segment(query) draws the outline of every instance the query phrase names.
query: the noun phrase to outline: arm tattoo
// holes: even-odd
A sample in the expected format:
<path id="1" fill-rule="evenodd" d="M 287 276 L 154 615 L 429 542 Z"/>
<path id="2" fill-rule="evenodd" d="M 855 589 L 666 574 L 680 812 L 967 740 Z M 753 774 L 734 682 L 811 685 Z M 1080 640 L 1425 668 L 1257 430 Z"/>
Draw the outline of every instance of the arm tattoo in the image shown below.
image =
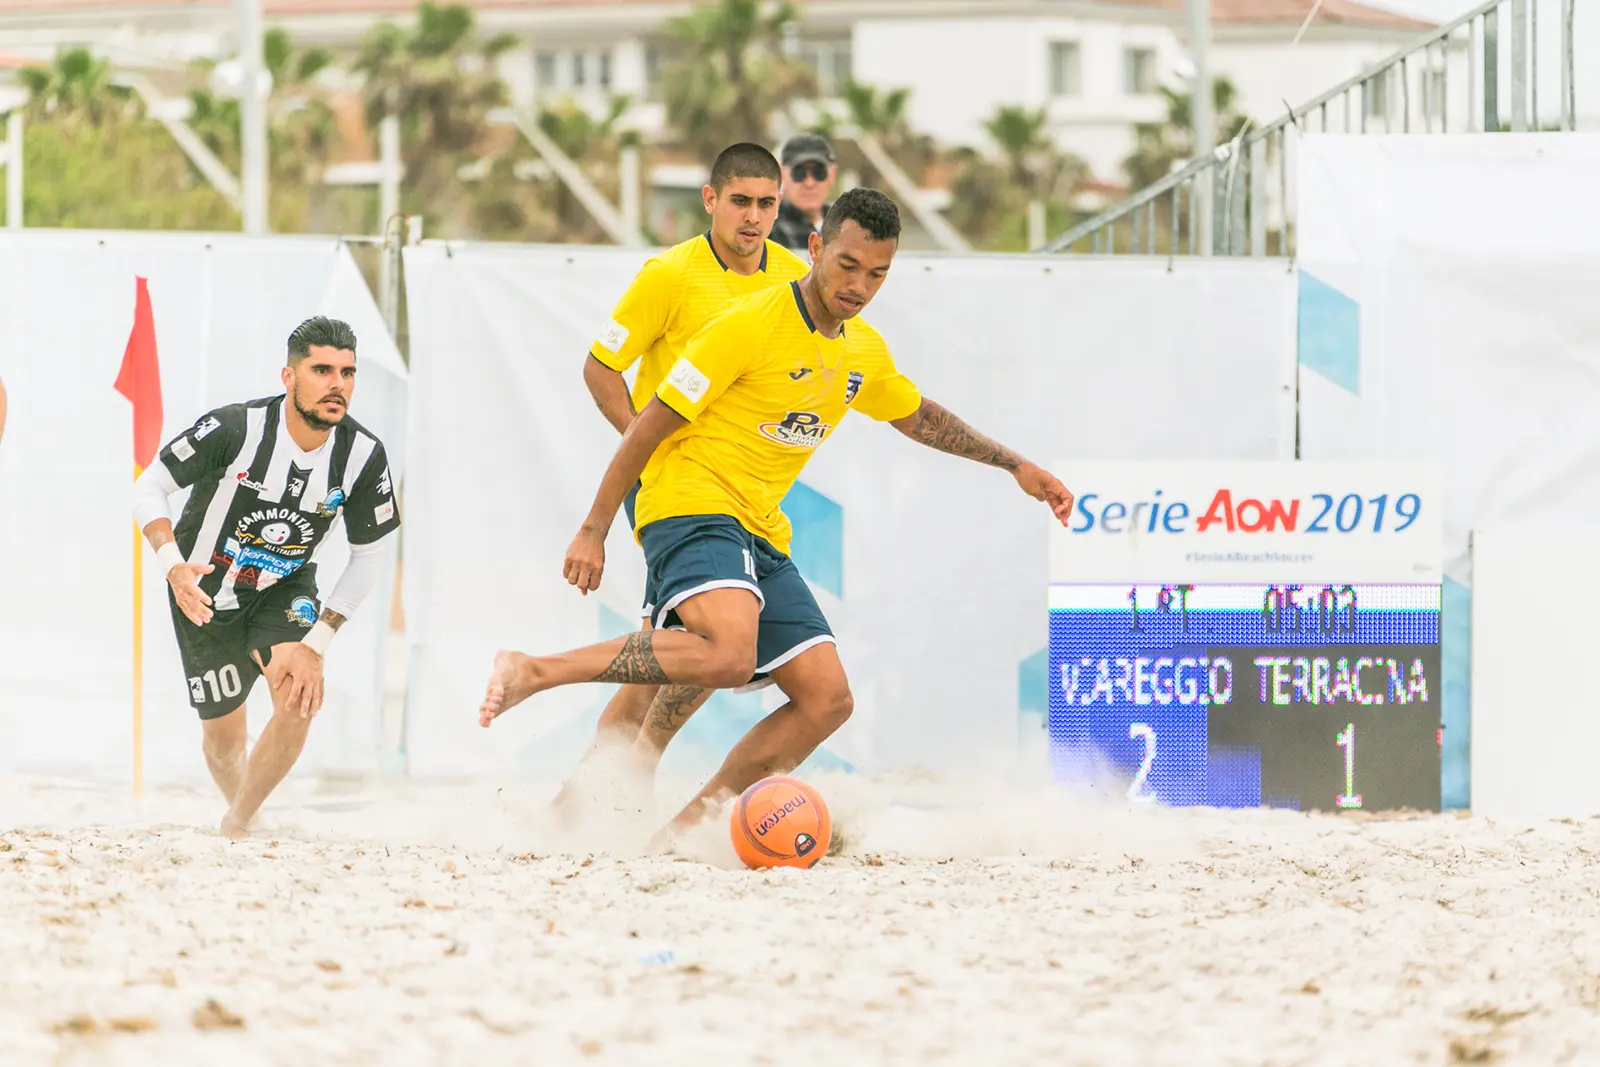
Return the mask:
<path id="1" fill-rule="evenodd" d="M 650 709 L 650 726 L 659 732 L 674 733 L 683 726 L 696 709 L 696 702 L 704 691 L 701 687 L 683 685 L 670 685 L 662 688 L 655 697 Z"/>
<path id="2" fill-rule="evenodd" d="M 632 632 L 625 638 L 621 649 L 609 666 L 592 680 L 599 682 L 615 682 L 625 684 L 662 684 L 670 681 L 653 652 L 653 631 Z"/>
<path id="3" fill-rule="evenodd" d="M 330 609 L 324 609 L 318 620 L 329 625 L 333 630 L 337 631 L 345 621 L 345 617 L 341 614 Z"/>
<path id="4" fill-rule="evenodd" d="M 1014 472 L 1024 461 L 1020 456 L 973 429 L 953 414 L 934 401 L 924 398 L 911 426 L 903 431 L 911 438 L 937 450 Z"/>

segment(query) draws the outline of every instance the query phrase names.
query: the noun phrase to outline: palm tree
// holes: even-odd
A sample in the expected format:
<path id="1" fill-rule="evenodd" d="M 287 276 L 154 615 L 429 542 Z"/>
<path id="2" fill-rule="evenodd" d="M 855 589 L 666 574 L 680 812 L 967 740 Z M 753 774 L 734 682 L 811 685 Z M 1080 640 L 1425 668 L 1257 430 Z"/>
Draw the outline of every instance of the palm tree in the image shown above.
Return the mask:
<path id="1" fill-rule="evenodd" d="M 488 114 L 510 100 L 506 86 L 493 71 L 493 61 L 516 43 L 511 35 L 501 35 L 475 47 L 472 42 L 475 23 L 474 10 L 464 5 L 439 6 L 425 1 L 418 7 L 414 26 L 404 27 L 385 22 L 371 28 L 363 44 L 354 68 L 364 75 L 368 127 L 375 130 L 386 115 L 397 115 L 401 128 L 401 154 L 406 176 L 401 202 L 406 213 L 428 212 L 449 233 L 473 213 L 473 198 L 460 179 L 461 168 L 476 159 L 489 131 Z"/>
<path id="2" fill-rule="evenodd" d="M 1081 159 L 1061 151 L 1047 133 L 1048 118 L 1046 109 L 1031 110 L 1014 106 L 1001 106 L 984 125 L 985 130 L 1000 152 L 1011 184 L 1031 201 L 1049 201 L 1063 199 L 1086 177 L 1087 168 Z"/>
<path id="3" fill-rule="evenodd" d="M 954 153 L 957 170 L 952 190 L 951 219 L 976 245 L 988 245 L 997 241 L 1006 248 L 1026 248 L 1040 235 L 1029 233 L 1029 213 L 1042 204 L 1047 220 L 1067 214 L 1065 202 L 1089 172 L 1082 160 L 1061 150 L 1049 136 L 1047 111 L 1002 105 L 983 125 L 999 156 L 998 162 L 971 148 Z"/>
<path id="4" fill-rule="evenodd" d="M 1167 113 L 1164 121 L 1134 124 L 1136 148 L 1123 165 L 1132 189 L 1143 189 L 1167 176 L 1193 156 L 1192 111 L 1192 95 L 1161 86 L 1159 91 L 1166 100 Z M 1217 122 L 1217 144 L 1225 143 L 1234 139 L 1249 120 L 1237 108 L 1237 90 L 1225 76 L 1213 79 L 1214 112 Z"/>
<path id="5" fill-rule="evenodd" d="M 129 89 L 112 83 L 112 66 L 109 60 L 98 57 L 85 47 L 61 48 L 48 66 L 22 68 L 20 73 L 21 82 L 30 95 L 29 108 L 36 117 L 47 117 L 67 125 L 85 123 L 98 126 L 130 112 L 136 106 Z"/>
<path id="6" fill-rule="evenodd" d="M 267 103 L 268 143 L 272 225 L 275 230 L 300 230 L 306 225 L 311 191 L 318 188 L 338 131 L 329 101 L 312 83 L 318 74 L 332 64 L 332 54 L 323 49 L 297 50 L 286 31 L 273 27 L 263 37 L 263 68 L 271 77 L 271 90 Z M 241 162 L 241 104 L 237 96 L 225 96 L 201 87 L 190 91 L 188 124 L 218 159 L 236 172 Z M 216 69 L 215 61 L 200 61 L 195 68 L 206 73 Z"/>
<path id="7" fill-rule="evenodd" d="M 539 242 L 605 244 L 611 239 L 561 180 L 552 173 L 526 141 L 520 141 L 512 151 L 487 163 L 478 185 L 479 197 L 475 215 L 480 231 L 504 238 Z M 623 148 L 642 148 L 642 137 L 635 131 L 624 129 L 621 121 L 632 105 L 631 99 L 623 95 L 611 100 L 607 112 L 598 119 L 569 101 L 542 110 L 534 121 L 562 152 L 582 169 L 602 195 L 615 204 L 620 188 L 620 159 Z"/>
<path id="8" fill-rule="evenodd" d="M 907 113 L 911 92 L 908 88 L 881 89 L 851 81 L 841 87 L 840 98 L 847 114 L 842 118 L 830 111 L 824 111 L 812 128 L 837 143 L 839 129 L 846 123 L 876 138 L 881 146 L 914 182 L 922 182 L 928 169 L 938 161 L 940 153 L 932 137 L 912 130 Z M 846 141 L 843 145 L 836 144 L 843 168 L 856 170 L 867 185 L 881 184 L 881 178 L 863 155 Z"/>
<path id="9" fill-rule="evenodd" d="M 816 80 L 809 68 L 784 52 L 785 36 L 793 33 L 797 15 L 791 3 L 780 2 L 766 11 L 758 0 L 716 0 L 670 22 L 669 30 L 679 47 L 680 55 L 663 74 L 667 118 L 694 152 L 707 160 L 732 142 L 769 140 L 771 117 L 785 110 L 792 101 L 815 92 Z"/>

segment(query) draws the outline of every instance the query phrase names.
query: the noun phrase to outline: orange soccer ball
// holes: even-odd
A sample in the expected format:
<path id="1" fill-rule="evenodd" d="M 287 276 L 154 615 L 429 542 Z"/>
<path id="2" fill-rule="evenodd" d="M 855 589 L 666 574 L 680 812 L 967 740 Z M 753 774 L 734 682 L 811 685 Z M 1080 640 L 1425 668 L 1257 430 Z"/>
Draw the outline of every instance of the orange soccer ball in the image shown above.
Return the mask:
<path id="1" fill-rule="evenodd" d="M 808 868 L 813 866 L 827 853 L 831 839 L 831 816 L 820 794 L 808 784 L 789 776 L 771 776 L 758 781 L 744 791 L 733 806 L 730 822 L 732 842 L 739 857 L 749 867 L 759 869 L 781 866 Z"/>

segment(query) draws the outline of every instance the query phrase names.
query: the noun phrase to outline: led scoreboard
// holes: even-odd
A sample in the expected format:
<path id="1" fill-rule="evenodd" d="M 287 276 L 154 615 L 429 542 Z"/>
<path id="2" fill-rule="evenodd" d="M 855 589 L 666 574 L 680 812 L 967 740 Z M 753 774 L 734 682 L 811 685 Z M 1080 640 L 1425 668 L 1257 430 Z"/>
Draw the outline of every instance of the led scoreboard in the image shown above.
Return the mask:
<path id="1" fill-rule="evenodd" d="M 1436 474 L 1427 466 L 1285 463 L 1063 465 L 1079 502 L 1068 528 L 1053 533 L 1049 597 L 1050 743 L 1053 768 L 1061 781 L 1111 782 L 1133 803 L 1326 810 L 1439 809 L 1442 696 L 1440 671 L 1441 541 Z"/>

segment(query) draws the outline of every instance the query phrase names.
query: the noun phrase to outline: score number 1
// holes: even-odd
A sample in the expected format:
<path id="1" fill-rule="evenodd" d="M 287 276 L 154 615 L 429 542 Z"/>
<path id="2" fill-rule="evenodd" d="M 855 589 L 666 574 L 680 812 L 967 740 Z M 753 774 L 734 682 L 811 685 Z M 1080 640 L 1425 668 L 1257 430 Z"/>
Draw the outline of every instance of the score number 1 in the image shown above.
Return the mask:
<path id="1" fill-rule="evenodd" d="M 1336 744 L 1344 749 L 1345 777 L 1345 792 L 1336 796 L 1336 805 L 1341 809 L 1352 809 L 1361 808 L 1363 803 L 1361 796 L 1355 792 L 1353 783 L 1355 754 L 1355 740 L 1353 723 L 1347 723 L 1347 727 L 1336 736 Z"/>

